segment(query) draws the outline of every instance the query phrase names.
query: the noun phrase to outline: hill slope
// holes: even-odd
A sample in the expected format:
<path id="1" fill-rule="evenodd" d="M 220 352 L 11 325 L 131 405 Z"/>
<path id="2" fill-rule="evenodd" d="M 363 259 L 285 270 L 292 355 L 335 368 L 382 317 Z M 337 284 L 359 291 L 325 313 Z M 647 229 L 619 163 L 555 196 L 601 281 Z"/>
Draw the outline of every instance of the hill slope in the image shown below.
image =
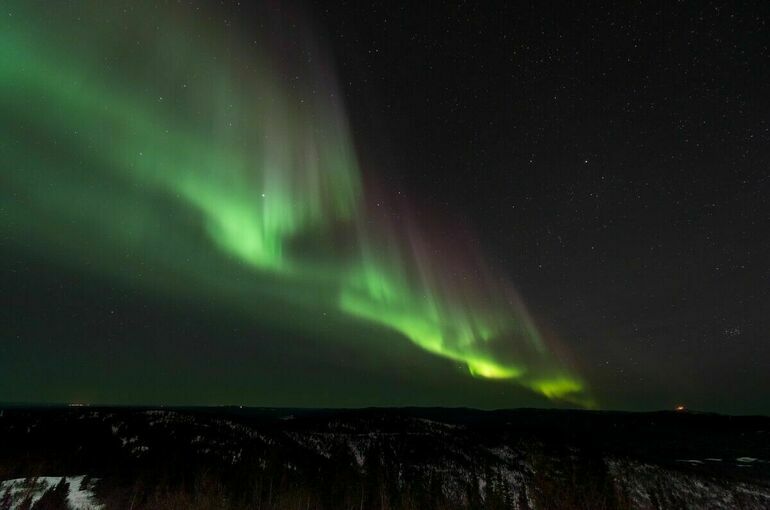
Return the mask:
<path id="1" fill-rule="evenodd" d="M 69 477 L 68 508 L 103 508 L 418 509 L 472 508 L 543 509 L 770 508 L 770 418 L 717 416 L 682 413 L 624 413 L 530 410 L 484 411 L 465 409 L 421 409 L 312 410 L 227 408 L 174 409 L 82 408 L 5 408 L 0 416 L 0 481 L 0 509 L 21 507 L 22 491 L 5 491 L 12 484 L 30 483 L 32 477 L 50 481 L 48 491 L 63 477 Z M 88 475 L 88 482 L 79 494 L 81 477 Z"/>

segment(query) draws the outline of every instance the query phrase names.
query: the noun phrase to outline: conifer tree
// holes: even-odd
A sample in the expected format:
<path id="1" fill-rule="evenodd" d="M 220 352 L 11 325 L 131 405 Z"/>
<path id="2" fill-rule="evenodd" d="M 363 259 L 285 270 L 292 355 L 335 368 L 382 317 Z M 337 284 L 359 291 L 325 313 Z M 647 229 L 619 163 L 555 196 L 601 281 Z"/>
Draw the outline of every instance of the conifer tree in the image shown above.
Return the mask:
<path id="1" fill-rule="evenodd" d="M 44 493 L 42 497 L 32 506 L 32 510 L 68 510 L 69 508 L 67 501 L 69 490 L 69 484 L 64 476 L 62 477 L 58 484 Z"/>
<path id="2" fill-rule="evenodd" d="M 10 510 L 11 508 L 12 500 L 11 487 L 7 487 L 0 499 L 0 510 Z"/>

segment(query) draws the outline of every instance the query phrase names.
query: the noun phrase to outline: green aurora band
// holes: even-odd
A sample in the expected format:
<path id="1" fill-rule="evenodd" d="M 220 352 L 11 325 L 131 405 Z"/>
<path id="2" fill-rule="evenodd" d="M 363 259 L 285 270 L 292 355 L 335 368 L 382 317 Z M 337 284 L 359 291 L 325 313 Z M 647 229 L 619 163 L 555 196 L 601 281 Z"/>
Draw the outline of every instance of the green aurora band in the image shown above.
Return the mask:
<path id="1" fill-rule="evenodd" d="M 131 285 L 167 293 L 181 286 L 194 295 L 241 302 L 248 315 L 255 300 L 285 302 L 299 308 L 333 309 L 348 319 L 351 328 L 363 320 L 398 332 L 422 349 L 466 366 L 472 377 L 512 380 L 549 398 L 591 406 L 584 383 L 569 370 L 542 338 L 517 294 L 474 255 L 467 261 L 447 261 L 414 222 L 389 220 L 366 209 L 367 198 L 339 94 L 320 50 L 309 33 L 299 33 L 299 49 L 285 50 L 287 39 L 263 34 L 244 40 L 205 26 L 205 19 L 173 7 L 144 6 L 136 10 L 152 11 L 152 22 L 117 5 L 11 2 L 0 20 L 0 153 L 2 163 L 0 231 L 17 244 Z M 245 266 L 251 278 L 240 277 Z"/>

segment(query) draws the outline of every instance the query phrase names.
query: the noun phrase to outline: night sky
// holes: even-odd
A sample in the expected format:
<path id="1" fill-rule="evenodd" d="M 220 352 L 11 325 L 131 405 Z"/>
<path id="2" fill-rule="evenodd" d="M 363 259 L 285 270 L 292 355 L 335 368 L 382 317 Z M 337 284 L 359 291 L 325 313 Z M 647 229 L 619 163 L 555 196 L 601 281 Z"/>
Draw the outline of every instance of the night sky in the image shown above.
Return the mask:
<path id="1" fill-rule="evenodd" d="M 10 2 L 0 6 L 0 288 L 0 402 L 58 402 L 335 407 L 342 406 L 419 405 L 494 408 L 530 406 L 644 410 L 675 407 L 731 413 L 770 413 L 770 28 L 768 3 L 697 2 L 570 5 L 563 2 L 385 3 Z"/>

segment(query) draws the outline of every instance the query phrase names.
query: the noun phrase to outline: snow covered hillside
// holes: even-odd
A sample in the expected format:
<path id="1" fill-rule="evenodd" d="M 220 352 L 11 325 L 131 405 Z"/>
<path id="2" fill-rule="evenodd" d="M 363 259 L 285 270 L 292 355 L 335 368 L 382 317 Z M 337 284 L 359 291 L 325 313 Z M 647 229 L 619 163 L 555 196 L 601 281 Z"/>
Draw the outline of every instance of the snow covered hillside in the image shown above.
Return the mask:
<path id="1" fill-rule="evenodd" d="M 50 508 L 54 502 L 63 503 L 71 510 L 99 510 L 104 507 L 97 502 L 92 491 L 95 480 L 85 475 L 63 477 L 47 476 L 11 479 L 0 482 L 0 510 L 15 510 L 25 508 L 34 508 L 44 506 L 45 499 L 41 505 L 41 499 L 45 497 L 54 500 L 46 508 Z"/>
<path id="2" fill-rule="evenodd" d="M 770 509 L 770 418 L 667 413 L 610 413 L 528 410 L 486 412 L 464 409 L 305 410 L 221 408 L 186 409 L 85 408 L 7 409 L 0 417 L 0 481 L 0 510 L 130 508 L 134 510 L 175 508 L 194 509 L 328 509 L 417 510 L 473 509 L 510 510 L 561 509 L 620 509 Z"/>

